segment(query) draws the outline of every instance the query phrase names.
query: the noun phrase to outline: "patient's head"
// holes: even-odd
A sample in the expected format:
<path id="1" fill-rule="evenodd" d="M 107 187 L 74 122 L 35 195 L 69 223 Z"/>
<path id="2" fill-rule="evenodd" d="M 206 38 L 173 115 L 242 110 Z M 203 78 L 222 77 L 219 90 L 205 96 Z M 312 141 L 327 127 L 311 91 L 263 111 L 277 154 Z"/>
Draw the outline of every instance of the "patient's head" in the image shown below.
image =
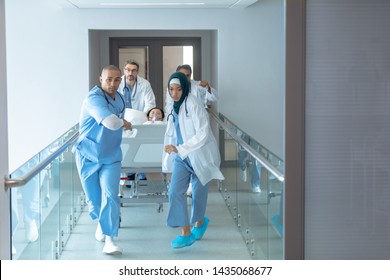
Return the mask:
<path id="1" fill-rule="evenodd" d="M 155 107 L 154 107 L 147 112 L 147 116 L 149 121 L 163 121 L 164 117 L 164 111 L 162 109 Z"/>

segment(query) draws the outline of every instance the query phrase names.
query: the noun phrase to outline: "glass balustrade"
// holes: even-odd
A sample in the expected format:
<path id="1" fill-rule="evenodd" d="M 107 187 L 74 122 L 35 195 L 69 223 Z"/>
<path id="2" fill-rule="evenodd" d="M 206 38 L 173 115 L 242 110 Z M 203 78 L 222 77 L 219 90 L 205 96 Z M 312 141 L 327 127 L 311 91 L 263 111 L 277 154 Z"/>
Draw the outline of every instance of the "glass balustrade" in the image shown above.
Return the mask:
<path id="1" fill-rule="evenodd" d="M 46 259 L 58 259 L 85 205 L 85 201 L 81 185 L 77 173 L 73 155 L 72 155 L 70 146 L 50 163 L 50 164 L 23 186 L 12 188 L 11 197 L 11 210 L 12 214 L 11 218 L 12 230 L 12 259 L 29 260 Z M 9 176 L 12 178 L 18 178 L 23 176 L 43 160 L 53 153 L 78 131 L 78 124 L 70 129 L 60 137 L 20 167 Z"/>
<path id="2" fill-rule="evenodd" d="M 231 136 L 237 137 L 249 145 L 254 151 L 262 156 L 275 168 L 283 174 L 283 161 L 262 146 L 222 115 L 218 116 L 230 132 L 220 129 L 220 137 L 221 169 L 225 177 L 224 181 L 219 184 L 219 189 L 227 207 L 233 218 L 253 259 L 284 259 L 283 246 L 284 242 L 283 233 L 283 193 L 284 183 L 280 181 Z M 12 203 L 12 259 L 28 260 L 47 259 L 59 259 L 74 228 L 86 204 L 70 145 L 67 149 L 58 155 L 52 162 L 25 185 L 21 187 L 13 188 L 11 193 Z M 76 125 L 10 175 L 11 179 L 21 177 L 58 149 L 78 131 L 78 125 Z"/>
<path id="3" fill-rule="evenodd" d="M 280 181 L 258 161 L 250 155 L 246 149 L 238 144 L 226 131 L 220 130 L 220 138 L 221 168 L 226 180 L 222 181 L 221 193 L 230 212 L 231 213 L 253 259 L 271 259 L 275 260 L 284 258 L 283 249 L 284 240 L 283 235 L 283 191 L 284 183 Z M 283 161 L 255 141 L 248 135 L 233 124 L 227 118 L 220 114 L 220 117 L 232 133 L 237 136 L 252 147 L 256 152 L 260 154 L 278 170 L 283 174 Z"/>

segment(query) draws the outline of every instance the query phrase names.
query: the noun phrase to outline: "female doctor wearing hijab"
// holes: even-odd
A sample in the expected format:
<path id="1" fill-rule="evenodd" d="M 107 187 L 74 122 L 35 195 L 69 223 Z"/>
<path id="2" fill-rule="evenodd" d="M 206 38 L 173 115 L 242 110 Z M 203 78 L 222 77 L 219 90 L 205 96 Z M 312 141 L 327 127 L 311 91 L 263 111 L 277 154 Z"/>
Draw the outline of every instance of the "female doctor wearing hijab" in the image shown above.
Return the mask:
<path id="1" fill-rule="evenodd" d="M 200 240 L 203 236 L 209 223 L 209 219 L 205 216 L 209 186 L 212 179 L 216 179 L 223 180 L 224 178 L 219 168 L 220 162 L 220 157 L 216 141 L 212 133 L 207 112 L 197 97 L 189 94 L 189 86 L 187 78 L 183 73 L 176 72 L 171 75 L 168 82 L 170 95 L 174 101 L 167 119 L 168 122 L 164 140 L 165 145 L 163 158 L 167 158 L 168 154 L 170 159 L 172 160 L 171 164 L 163 164 L 163 171 L 172 172 L 170 187 L 168 192 L 170 205 L 167 220 L 167 225 L 171 227 L 181 227 L 181 234 L 171 244 L 172 248 L 180 248 L 192 245 L 196 240 Z M 187 201 L 186 192 L 191 179 L 193 189 L 191 211 L 190 219 L 188 216 L 187 209 Z"/>

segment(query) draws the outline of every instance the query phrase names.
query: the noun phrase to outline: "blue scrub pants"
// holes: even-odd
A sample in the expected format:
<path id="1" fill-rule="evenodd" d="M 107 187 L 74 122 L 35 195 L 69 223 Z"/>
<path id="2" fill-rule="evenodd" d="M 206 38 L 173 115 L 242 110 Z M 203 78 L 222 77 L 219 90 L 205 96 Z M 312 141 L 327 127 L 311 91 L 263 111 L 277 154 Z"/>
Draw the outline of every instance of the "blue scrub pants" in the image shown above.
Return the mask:
<path id="1" fill-rule="evenodd" d="M 174 167 L 168 193 L 170 205 L 167 220 L 167 225 L 171 227 L 178 227 L 189 226 L 203 219 L 206 210 L 208 191 L 210 184 L 202 185 L 199 180 L 194 171 L 188 157 L 184 161 L 177 155 L 174 160 Z M 187 206 L 187 198 L 186 193 L 191 179 L 192 185 L 192 195 L 191 218 L 189 221 Z"/>
<path id="2" fill-rule="evenodd" d="M 93 220 L 98 219 L 102 230 L 103 234 L 109 236 L 114 237 L 118 236 L 120 209 L 120 199 L 118 195 L 121 169 L 121 162 L 115 162 L 111 164 L 100 164 L 92 162 L 78 153 L 76 151 L 76 163 L 80 176 L 81 181 L 87 200 L 90 215 Z"/>

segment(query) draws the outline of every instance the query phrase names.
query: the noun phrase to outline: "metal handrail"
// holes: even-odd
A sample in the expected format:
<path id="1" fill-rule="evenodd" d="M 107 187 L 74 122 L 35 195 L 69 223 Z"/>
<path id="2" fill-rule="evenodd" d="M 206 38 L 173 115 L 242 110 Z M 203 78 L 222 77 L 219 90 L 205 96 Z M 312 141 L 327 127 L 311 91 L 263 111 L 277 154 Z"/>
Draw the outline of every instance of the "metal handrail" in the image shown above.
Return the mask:
<path id="1" fill-rule="evenodd" d="M 60 147 L 22 177 L 16 178 L 5 177 L 5 188 L 19 187 L 24 185 L 47 166 L 64 151 L 77 140 L 79 133 L 78 131 L 70 138 Z M 209 113 L 224 130 L 241 146 L 253 157 L 258 161 L 281 182 L 285 181 L 284 180 L 284 175 L 263 156 L 254 149 L 234 133 L 228 127 L 215 113 L 210 110 L 208 110 Z"/>
<path id="2" fill-rule="evenodd" d="M 64 151 L 77 140 L 79 134 L 78 130 L 72 137 L 68 139 L 65 143 L 46 158 L 43 160 L 32 169 L 23 176 L 15 179 L 9 177 L 9 176 L 5 178 L 5 188 L 19 187 L 24 185 L 40 172 L 47 166 Z"/>
<path id="3" fill-rule="evenodd" d="M 221 127 L 228 133 L 231 138 L 241 146 L 254 158 L 259 162 L 281 182 L 284 182 L 284 174 L 280 172 L 277 168 L 270 163 L 264 156 L 259 153 L 248 144 L 244 141 L 229 128 L 215 113 L 210 110 L 208 110 L 209 114 L 214 118 L 219 125 Z"/>

